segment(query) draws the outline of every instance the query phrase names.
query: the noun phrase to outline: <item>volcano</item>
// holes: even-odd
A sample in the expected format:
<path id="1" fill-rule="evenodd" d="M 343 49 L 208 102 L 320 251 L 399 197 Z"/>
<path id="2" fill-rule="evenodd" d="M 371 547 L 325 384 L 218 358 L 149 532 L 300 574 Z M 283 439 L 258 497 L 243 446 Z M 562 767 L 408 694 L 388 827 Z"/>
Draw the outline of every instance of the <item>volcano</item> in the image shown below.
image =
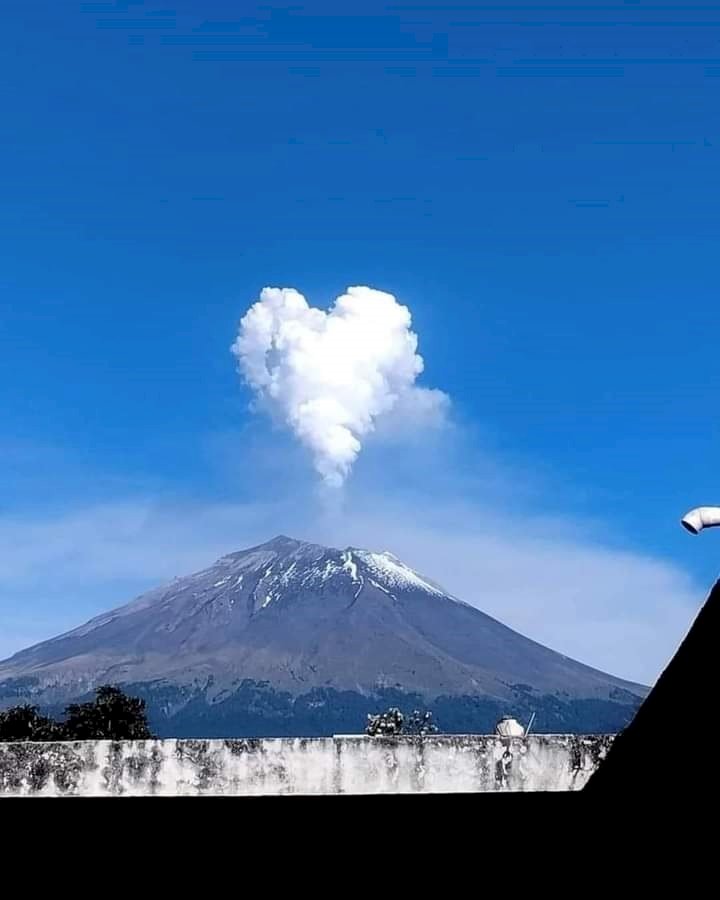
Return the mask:
<path id="1" fill-rule="evenodd" d="M 506 711 L 518 716 L 535 714 L 536 729 L 551 731 L 616 731 L 629 722 L 648 689 L 590 668 L 517 633 L 404 564 L 390 553 L 351 548 L 339 550 L 280 536 L 264 544 L 224 556 L 207 569 L 172 581 L 63 635 L 21 651 L 0 664 L 0 706 L 29 701 L 53 712 L 105 683 L 118 684 L 147 700 L 153 727 L 162 736 L 195 737 L 314 735 L 363 730 L 366 715 L 388 705 L 430 708 L 445 731 L 486 731 Z M 473 602 L 482 599 L 480 584 Z"/>

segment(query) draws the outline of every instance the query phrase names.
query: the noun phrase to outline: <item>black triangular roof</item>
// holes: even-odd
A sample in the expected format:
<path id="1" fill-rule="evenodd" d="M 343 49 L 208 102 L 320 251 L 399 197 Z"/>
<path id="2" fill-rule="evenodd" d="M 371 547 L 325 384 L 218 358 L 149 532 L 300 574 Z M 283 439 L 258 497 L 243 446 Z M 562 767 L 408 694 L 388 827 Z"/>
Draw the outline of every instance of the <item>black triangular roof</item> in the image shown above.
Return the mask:
<path id="1" fill-rule="evenodd" d="M 628 726 L 616 739 L 606 759 L 591 778 L 584 790 L 592 794 L 653 792 L 665 799 L 672 795 L 689 798 L 698 789 L 697 754 L 714 753 L 714 748 L 706 742 L 716 728 L 715 719 L 718 694 L 718 674 L 720 667 L 720 580 L 714 586 L 683 642 Z M 702 792 L 717 792 L 718 787 L 713 778 L 702 778 Z"/>

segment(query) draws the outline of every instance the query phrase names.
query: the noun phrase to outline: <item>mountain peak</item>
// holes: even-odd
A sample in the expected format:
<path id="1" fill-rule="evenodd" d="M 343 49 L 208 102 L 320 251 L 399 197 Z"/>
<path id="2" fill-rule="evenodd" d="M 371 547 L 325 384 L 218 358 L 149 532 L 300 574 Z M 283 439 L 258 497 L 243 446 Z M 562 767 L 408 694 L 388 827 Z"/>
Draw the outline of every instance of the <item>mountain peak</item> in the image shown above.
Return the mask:
<path id="1" fill-rule="evenodd" d="M 283 534 L 279 534 L 270 540 L 259 546 L 273 549 L 280 548 L 294 548 L 303 544 L 303 542 Z"/>
<path id="2" fill-rule="evenodd" d="M 316 698 L 312 691 L 353 691 L 367 698 L 388 687 L 424 697 L 476 696 L 516 702 L 518 690 L 583 699 L 597 698 L 609 704 L 615 695 L 640 697 L 642 689 L 569 660 L 518 634 L 443 589 L 387 551 L 347 548 L 343 550 L 302 541 L 280 534 L 266 542 L 222 557 L 209 567 L 155 589 L 56 638 L 23 651 L 0 664 L 0 708 L 5 696 L 17 697 L 17 684 L 28 685 L 33 700 L 58 702 L 80 696 L 96 683 L 155 685 L 187 698 L 212 676 L 213 692 L 242 701 L 251 683 L 286 696 Z"/>
<path id="3" fill-rule="evenodd" d="M 267 541 L 247 548 L 235 551 L 227 556 L 233 557 L 253 553 L 260 551 L 270 551 L 282 554 L 291 553 L 302 549 L 319 548 L 319 546 L 308 542 L 299 540 L 283 534 L 279 534 Z"/>

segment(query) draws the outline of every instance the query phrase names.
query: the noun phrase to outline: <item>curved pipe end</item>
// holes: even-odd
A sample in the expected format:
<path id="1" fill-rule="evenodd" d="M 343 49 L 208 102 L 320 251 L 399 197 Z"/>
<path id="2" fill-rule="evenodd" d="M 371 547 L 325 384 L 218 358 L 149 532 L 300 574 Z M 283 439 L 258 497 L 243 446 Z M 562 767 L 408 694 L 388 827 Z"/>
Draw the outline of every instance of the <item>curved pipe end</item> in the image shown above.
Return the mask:
<path id="1" fill-rule="evenodd" d="M 697 535 L 703 526 L 700 524 L 696 524 L 694 520 L 690 515 L 687 515 L 681 519 L 681 524 L 689 533 Z"/>
<path id="2" fill-rule="evenodd" d="M 697 534 L 706 527 L 714 527 L 720 525 L 720 507 L 698 507 L 688 512 L 681 520 L 681 524 L 686 530 L 692 534 Z"/>

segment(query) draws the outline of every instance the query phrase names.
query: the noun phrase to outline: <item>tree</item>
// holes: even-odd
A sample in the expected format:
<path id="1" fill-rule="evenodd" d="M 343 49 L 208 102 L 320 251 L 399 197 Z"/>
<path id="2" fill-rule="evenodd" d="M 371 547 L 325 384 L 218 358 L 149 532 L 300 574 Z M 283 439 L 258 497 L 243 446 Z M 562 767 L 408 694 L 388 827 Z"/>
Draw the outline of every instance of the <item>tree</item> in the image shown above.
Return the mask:
<path id="1" fill-rule="evenodd" d="M 438 732 L 438 728 L 432 720 L 433 713 L 429 711 L 421 712 L 415 709 L 406 722 L 403 727 L 403 733 L 423 736 L 427 734 L 433 734 Z"/>
<path id="2" fill-rule="evenodd" d="M 376 715 L 368 715 L 368 723 L 366 727 L 366 733 L 371 736 L 376 736 L 380 735 L 385 736 L 397 735 L 402 733 L 404 718 L 400 710 L 396 708 L 390 708 L 387 712 Z"/>
<path id="3" fill-rule="evenodd" d="M 126 695 L 117 686 L 105 685 L 96 689 L 95 701 L 69 705 L 65 712 L 65 720 L 62 726 L 64 739 L 69 740 L 140 740 L 152 738 L 146 715 L 146 705 L 144 700 Z"/>
<path id="4" fill-rule="evenodd" d="M 25 704 L 0 711 L 0 742 L 49 741 L 62 740 L 62 729 L 57 723 L 48 717 L 41 715 L 37 707 Z"/>
<path id="5" fill-rule="evenodd" d="M 414 735 L 421 736 L 437 733 L 438 728 L 432 721 L 432 712 L 415 710 L 407 719 L 398 708 L 390 708 L 384 713 L 367 716 L 368 722 L 365 731 L 370 736 Z"/>
<path id="6" fill-rule="evenodd" d="M 48 717 L 41 715 L 37 707 L 24 704 L 0 712 L 0 742 L 83 740 L 135 740 L 152 739 L 146 716 L 146 705 L 143 699 L 126 696 L 120 688 L 108 684 L 96 689 L 95 700 L 81 704 L 70 704 L 65 711 L 65 720 L 59 723 Z"/>

